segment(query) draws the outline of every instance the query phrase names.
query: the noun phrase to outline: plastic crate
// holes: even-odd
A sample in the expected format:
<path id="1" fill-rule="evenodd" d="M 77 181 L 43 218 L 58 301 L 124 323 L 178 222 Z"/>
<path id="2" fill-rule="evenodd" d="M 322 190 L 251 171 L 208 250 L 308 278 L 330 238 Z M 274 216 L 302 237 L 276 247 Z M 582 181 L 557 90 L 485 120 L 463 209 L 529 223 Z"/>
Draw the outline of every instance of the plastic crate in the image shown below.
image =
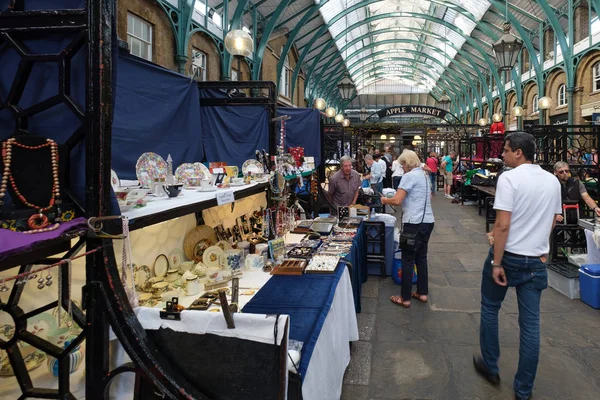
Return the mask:
<path id="1" fill-rule="evenodd" d="M 548 275 L 548 285 L 561 293 L 571 299 L 576 299 L 580 298 L 580 285 L 577 266 L 569 263 L 557 263 L 553 264 L 549 264 L 547 269 Z"/>
<path id="2" fill-rule="evenodd" d="M 581 300 L 590 306 L 596 309 L 600 309 L 600 265 L 596 264 L 584 264 L 579 271 L 580 275 L 581 295 Z"/>

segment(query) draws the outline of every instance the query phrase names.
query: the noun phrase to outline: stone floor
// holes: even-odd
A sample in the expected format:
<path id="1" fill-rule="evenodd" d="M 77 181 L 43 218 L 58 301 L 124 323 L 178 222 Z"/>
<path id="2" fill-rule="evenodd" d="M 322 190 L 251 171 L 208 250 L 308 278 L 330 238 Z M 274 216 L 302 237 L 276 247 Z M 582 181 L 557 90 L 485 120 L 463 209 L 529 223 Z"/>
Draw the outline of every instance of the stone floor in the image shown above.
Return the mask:
<path id="1" fill-rule="evenodd" d="M 479 352 L 479 315 L 481 270 L 489 248 L 486 242 L 484 217 L 478 215 L 476 206 L 463 206 L 451 203 L 439 193 L 431 200 L 436 220 L 429 247 L 429 278 L 430 302 L 426 304 L 413 301 L 409 310 L 390 303 L 390 295 L 399 294 L 399 287 L 389 278 L 369 277 L 362 290 L 362 313 L 357 315 L 361 340 L 352 344 L 352 359 L 344 379 L 342 400 L 419 399 L 486 399 L 512 399 L 512 381 L 517 368 L 519 335 L 516 295 L 514 289 L 509 290 L 500 314 L 500 338 L 502 355 L 500 362 L 502 384 L 499 389 L 490 385 L 476 374 L 472 365 L 472 355 Z M 532 399 L 600 399 L 600 313 L 578 300 L 571 300 L 549 287 L 543 294 L 542 301 L 540 361 Z"/>

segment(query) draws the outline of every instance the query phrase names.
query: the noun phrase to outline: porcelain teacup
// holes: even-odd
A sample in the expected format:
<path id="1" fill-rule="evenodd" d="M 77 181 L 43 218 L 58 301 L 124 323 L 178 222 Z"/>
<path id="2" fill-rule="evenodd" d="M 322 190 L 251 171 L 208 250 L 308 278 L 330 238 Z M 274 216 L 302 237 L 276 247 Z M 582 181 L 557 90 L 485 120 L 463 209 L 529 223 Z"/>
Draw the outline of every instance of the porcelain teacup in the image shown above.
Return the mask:
<path id="1" fill-rule="evenodd" d="M 183 185 L 181 184 L 177 184 L 173 185 L 163 185 L 163 190 L 167 193 L 168 197 L 173 198 L 178 196 L 181 191 Z"/>
<path id="2" fill-rule="evenodd" d="M 248 254 L 250 255 L 246 256 L 245 263 L 245 267 L 248 269 L 262 269 L 264 266 L 264 258 L 262 255 L 256 254 Z"/>
<path id="3" fill-rule="evenodd" d="M 208 179 L 202 179 L 200 183 L 200 187 L 202 190 L 206 190 L 211 188 L 212 186 L 212 180 Z"/>

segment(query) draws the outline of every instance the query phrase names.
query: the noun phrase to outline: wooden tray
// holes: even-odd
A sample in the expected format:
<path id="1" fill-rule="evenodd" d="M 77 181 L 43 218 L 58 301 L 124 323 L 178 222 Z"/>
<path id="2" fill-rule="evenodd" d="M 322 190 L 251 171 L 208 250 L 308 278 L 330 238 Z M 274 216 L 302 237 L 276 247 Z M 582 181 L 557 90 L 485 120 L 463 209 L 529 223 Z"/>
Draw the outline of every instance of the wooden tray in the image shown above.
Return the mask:
<path id="1" fill-rule="evenodd" d="M 302 275 L 307 264 L 306 260 L 296 259 L 287 259 L 280 265 L 276 267 L 271 271 L 271 275 Z"/>

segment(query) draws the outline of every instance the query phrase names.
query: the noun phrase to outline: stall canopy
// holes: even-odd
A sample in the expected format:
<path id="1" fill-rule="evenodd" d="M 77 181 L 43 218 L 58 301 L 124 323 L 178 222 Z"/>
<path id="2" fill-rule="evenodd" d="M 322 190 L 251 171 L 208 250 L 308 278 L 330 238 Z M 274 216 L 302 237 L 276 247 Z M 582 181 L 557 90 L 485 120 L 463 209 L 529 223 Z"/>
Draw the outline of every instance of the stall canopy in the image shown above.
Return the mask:
<path id="1" fill-rule="evenodd" d="M 305 108 L 279 107 L 277 111 L 278 116 L 287 115 L 291 118 L 285 121 L 286 135 L 286 150 L 290 147 L 303 147 L 305 156 L 313 156 L 315 159 L 315 165 L 320 165 L 321 157 L 321 141 L 320 114 L 318 110 Z"/>

